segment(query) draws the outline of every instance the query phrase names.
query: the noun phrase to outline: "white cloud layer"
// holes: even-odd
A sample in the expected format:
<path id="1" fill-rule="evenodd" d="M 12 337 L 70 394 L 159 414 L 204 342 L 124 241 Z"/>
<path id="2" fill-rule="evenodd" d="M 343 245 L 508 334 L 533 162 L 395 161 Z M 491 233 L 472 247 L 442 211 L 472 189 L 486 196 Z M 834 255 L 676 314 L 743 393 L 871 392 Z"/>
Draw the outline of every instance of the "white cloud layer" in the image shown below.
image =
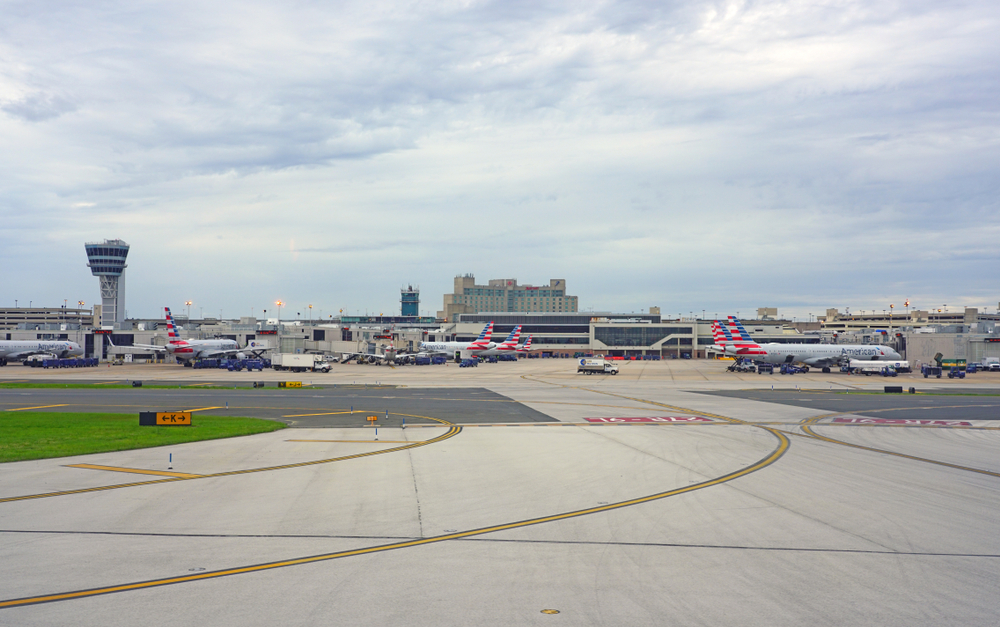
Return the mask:
<path id="1" fill-rule="evenodd" d="M 563 277 L 583 308 L 629 312 L 658 304 L 666 314 L 751 312 L 763 305 L 800 318 L 827 308 L 881 309 L 908 299 L 917 307 L 998 305 L 1000 265 L 1000 109 L 1000 6 L 992 2 L 743 2 L 161 3 L 5 2 L 0 36 L 0 293 L 4 306 L 98 300 L 98 284 L 86 267 L 82 242 L 119 237 L 132 244 L 127 275 L 128 314 L 147 317 L 191 299 L 208 315 L 257 315 L 280 297 L 290 312 L 397 312 L 400 285 L 421 285 L 424 311 L 434 314 L 457 273 L 538 284 Z"/>

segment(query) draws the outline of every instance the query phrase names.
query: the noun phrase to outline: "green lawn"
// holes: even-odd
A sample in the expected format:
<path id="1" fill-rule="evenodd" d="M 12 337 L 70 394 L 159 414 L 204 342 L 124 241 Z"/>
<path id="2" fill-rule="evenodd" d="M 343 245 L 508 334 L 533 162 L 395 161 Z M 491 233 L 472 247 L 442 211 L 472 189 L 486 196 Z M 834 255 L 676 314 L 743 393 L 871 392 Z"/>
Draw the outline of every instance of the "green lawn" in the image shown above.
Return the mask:
<path id="1" fill-rule="evenodd" d="M 133 389 L 131 384 L 119 383 L 46 383 L 15 381 L 10 382 L 0 380 L 0 389 L 13 388 L 48 388 L 91 389 L 95 388 L 106 389 Z M 164 384 L 144 384 L 141 389 L 177 389 L 190 387 L 200 389 L 221 390 L 251 389 L 252 382 L 248 382 L 244 387 L 221 384 L 194 384 L 188 383 L 183 385 L 177 384 L 172 385 Z M 273 390 L 277 389 L 286 390 L 311 388 L 316 389 L 322 386 L 303 383 L 302 388 L 278 388 L 278 382 L 269 382 L 270 386 L 257 389 L 266 390 Z"/>
<path id="2" fill-rule="evenodd" d="M 144 448 L 269 432 L 284 428 L 285 424 L 275 421 L 242 417 L 228 417 L 193 414 L 191 426 L 139 426 L 137 414 L 36 412 L 0 412 L 0 463 Z"/>

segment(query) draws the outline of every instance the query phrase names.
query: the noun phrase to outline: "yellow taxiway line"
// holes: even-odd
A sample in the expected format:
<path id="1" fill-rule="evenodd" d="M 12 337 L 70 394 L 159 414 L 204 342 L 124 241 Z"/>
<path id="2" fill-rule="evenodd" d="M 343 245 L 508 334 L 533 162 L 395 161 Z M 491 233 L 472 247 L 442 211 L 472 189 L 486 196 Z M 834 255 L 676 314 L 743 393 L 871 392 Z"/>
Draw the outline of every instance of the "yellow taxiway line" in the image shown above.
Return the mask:
<path id="1" fill-rule="evenodd" d="M 789 449 L 790 441 L 786 435 L 773 429 L 763 428 L 776 437 L 779 445 L 767 456 L 745 468 L 707 481 L 646 496 L 610 504 L 476 529 L 425 538 L 351 550 L 220 570 L 105 587 L 0 601 L 0 608 L 5 608 L 82 598 L 113 593 L 130 591 L 249 573 L 387 551 L 442 542 L 583 516 L 641 504 L 722 484 L 764 468 L 776 462 Z"/>
<path id="2" fill-rule="evenodd" d="M 58 404 L 54 405 L 42 406 L 15 408 L 7 409 L 4 411 L 21 411 L 37 409 L 51 408 L 68 406 L 68 404 Z"/>
<path id="3" fill-rule="evenodd" d="M 285 442 L 297 442 L 340 443 L 377 443 L 381 444 L 386 443 L 402 444 L 411 443 L 408 441 L 372 440 L 337 440 L 315 439 L 290 439 Z"/>
<path id="4" fill-rule="evenodd" d="M 136 474 L 152 475 L 190 479 L 203 477 L 204 475 L 174 472 L 118 467 L 89 464 L 71 464 L 66 467 L 129 473 Z"/>

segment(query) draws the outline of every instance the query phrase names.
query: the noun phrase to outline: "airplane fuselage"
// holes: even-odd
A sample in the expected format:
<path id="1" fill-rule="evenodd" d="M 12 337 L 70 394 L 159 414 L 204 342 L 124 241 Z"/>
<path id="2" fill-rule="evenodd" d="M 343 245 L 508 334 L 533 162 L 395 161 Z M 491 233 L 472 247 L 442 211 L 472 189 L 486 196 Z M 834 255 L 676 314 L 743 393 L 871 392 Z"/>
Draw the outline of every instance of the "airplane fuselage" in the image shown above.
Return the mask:
<path id="1" fill-rule="evenodd" d="M 0 340 L 0 359 L 19 359 L 36 354 L 51 354 L 61 358 L 76 356 L 82 356 L 84 352 L 83 348 L 77 343 L 68 341 L 42 341 Z"/>
<path id="2" fill-rule="evenodd" d="M 726 343 L 725 352 L 729 356 L 748 357 L 760 362 L 773 364 L 792 363 L 802 363 L 811 366 L 829 367 L 849 359 L 875 361 L 880 360 L 889 361 L 903 359 L 896 351 L 886 346 L 872 345 L 860 345 L 769 343 L 752 346 L 741 346 L 737 343 Z"/>
<path id="3" fill-rule="evenodd" d="M 421 342 L 419 345 L 419 352 L 436 353 L 445 353 L 450 354 L 461 351 L 467 351 L 471 353 L 476 354 L 493 349 L 497 346 L 495 342 Z"/>
<path id="4" fill-rule="evenodd" d="M 182 361 L 191 359 L 206 358 L 222 353 L 230 353 L 238 349 L 237 341 L 226 339 L 218 340 L 174 340 L 163 346 L 169 354 Z"/>

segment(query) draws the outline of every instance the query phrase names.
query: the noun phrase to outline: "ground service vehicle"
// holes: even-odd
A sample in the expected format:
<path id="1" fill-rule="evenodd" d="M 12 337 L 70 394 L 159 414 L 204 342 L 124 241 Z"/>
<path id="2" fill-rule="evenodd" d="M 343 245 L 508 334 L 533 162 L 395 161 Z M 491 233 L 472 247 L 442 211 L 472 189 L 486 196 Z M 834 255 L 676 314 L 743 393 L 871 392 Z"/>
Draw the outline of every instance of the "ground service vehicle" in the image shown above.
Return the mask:
<path id="1" fill-rule="evenodd" d="M 942 368 L 938 366 L 923 365 L 921 370 L 924 378 L 928 378 L 930 376 L 934 376 L 937 378 L 942 378 Z"/>
<path id="2" fill-rule="evenodd" d="M 307 371 L 318 372 L 329 372 L 331 367 L 324 359 L 323 355 L 309 354 L 275 354 L 272 360 L 272 368 L 279 371 L 286 370 L 294 372 L 303 372 Z"/>
<path id="3" fill-rule="evenodd" d="M 577 373 L 596 374 L 607 374 L 616 375 L 619 370 L 617 365 L 606 361 L 602 358 L 582 358 L 579 362 Z"/>
<path id="4" fill-rule="evenodd" d="M 965 371 L 957 366 L 952 366 L 948 373 L 948 378 L 960 378 L 964 379 L 966 375 Z"/>

